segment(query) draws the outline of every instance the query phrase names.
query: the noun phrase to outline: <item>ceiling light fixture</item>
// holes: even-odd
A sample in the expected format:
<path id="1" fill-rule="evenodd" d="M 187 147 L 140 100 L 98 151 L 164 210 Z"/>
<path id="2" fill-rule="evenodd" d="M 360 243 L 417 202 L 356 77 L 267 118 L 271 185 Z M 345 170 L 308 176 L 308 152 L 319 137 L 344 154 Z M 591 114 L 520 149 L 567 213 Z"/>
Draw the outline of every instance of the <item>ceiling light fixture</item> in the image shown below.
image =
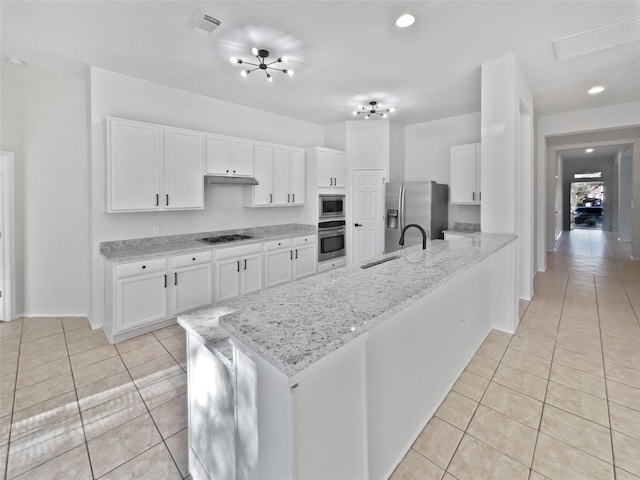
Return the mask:
<path id="1" fill-rule="evenodd" d="M 369 101 L 369 108 L 362 105 L 358 105 L 358 109 L 352 112 L 354 116 L 361 114 L 365 114 L 365 118 L 369 119 L 371 115 L 377 114 L 384 118 L 387 118 L 387 113 L 391 113 L 395 111 L 395 108 L 391 108 L 383 109 L 382 106 L 375 101 Z"/>
<path id="2" fill-rule="evenodd" d="M 396 21 L 396 25 L 401 28 L 405 28 L 410 26 L 415 22 L 415 18 L 413 15 L 409 14 L 402 14 Z"/>
<path id="3" fill-rule="evenodd" d="M 588 94 L 593 95 L 598 94 L 604 91 L 606 89 L 602 86 L 594 86 L 588 90 Z"/>
<path id="4" fill-rule="evenodd" d="M 271 66 L 275 63 L 282 63 L 288 61 L 288 57 L 284 56 L 278 58 L 272 62 L 266 63 L 265 59 L 269 57 L 269 51 L 264 49 L 258 49 L 254 47 L 252 50 L 252 54 L 258 59 L 259 63 L 253 63 L 232 56 L 229 60 L 233 63 L 250 65 L 256 68 L 254 68 L 240 71 L 241 76 L 245 77 L 252 72 L 256 70 L 264 70 L 268 81 L 272 81 L 272 78 L 270 74 L 267 70 L 274 70 L 282 72 L 291 76 L 294 74 L 293 70 L 276 68 Z"/>
<path id="5" fill-rule="evenodd" d="M 592 148 L 588 148 L 584 151 L 587 153 L 591 153 L 595 150 Z"/>

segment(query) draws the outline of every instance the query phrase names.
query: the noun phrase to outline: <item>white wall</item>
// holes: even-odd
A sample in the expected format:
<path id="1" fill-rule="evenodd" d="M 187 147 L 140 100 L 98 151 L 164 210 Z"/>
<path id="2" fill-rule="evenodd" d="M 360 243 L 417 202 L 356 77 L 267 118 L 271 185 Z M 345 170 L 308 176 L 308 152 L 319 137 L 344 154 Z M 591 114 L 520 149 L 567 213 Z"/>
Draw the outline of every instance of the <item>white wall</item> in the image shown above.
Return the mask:
<path id="1" fill-rule="evenodd" d="M 480 112 L 462 115 L 411 125 L 405 127 L 405 165 L 404 180 L 431 180 L 450 185 L 450 147 L 454 145 L 460 145 L 480 142 Z M 449 205 L 449 227 L 452 228 L 455 222 L 470 223 L 480 223 L 480 206 L 471 206 Z"/>
<path id="2" fill-rule="evenodd" d="M 390 121 L 389 126 L 389 139 L 390 143 L 389 148 L 389 162 L 388 181 L 402 181 L 405 177 L 405 160 L 406 156 L 405 151 L 406 147 L 405 138 L 405 127 Z"/>
<path id="3" fill-rule="evenodd" d="M 619 166 L 618 170 L 619 180 L 619 215 L 618 236 L 619 240 L 626 241 L 630 241 L 632 233 L 632 211 L 633 179 L 632 163 L 633 161 L 633 150 L 630 146 L 619 158 Z"/>
<path id="4" fill-rule="evenodd" d="M 316 223 L 318 217 L 312 206 L 255 209 L 243 207 L 243 193 L 246 186 L 210 185 L 205 186 L 205 210 L 191 211 L 107 214 L 105 210 L 106 167 L 105 146 L 105 117 L 112 116 L 216 133 L 226 134 L 303 147 L 324 144 L 324 129 L 320 126 L 196 94 L 92 67 L 91 74 L 92 184 L 92 217 L 91 240 L 92 262 L 92 309 L 91 322 L 94 327 L 102 324 L 103 261 L 99 254 L 99 243 L 103 241 L 151 236 L 153 226 L 160 226 L 160 235 L 166 235 L 286 223 Z"/>
<path id="5" fill-rule="evenodd" d="M 481 111 L 481 181 L 482 201 L 481 218 L 482 232 L 517 234 L 516 253 L 518 257 L 518 294 L 520 298 L 531 299 L 533 292 L 533 237 L 533 123 L 531 119 L 533 114 L 533 93 L 513 54 L 482 64 Z"/>
<path id="6" fill-rule="evenodd" d="M 89 309 L 89 227 L 88 82 L 84 76 L 71 71 L 47 69 L 36 65 L 23 68 L 2 67 L 2 149 L 16 152 L 16 187 L 16 314 L 26 316 L 51 315 L 86 315 Z"/>
<path id="7" fill-rule="evenodd" d="M 554 179 L 556 167 L 555 158 L 547 148 L 547 140 L 554 136 L 590 132 L 598 133 L 600 131 L 640 125 L 640 102 L 629 103 L 538 117 L 536 124 L 536 163 L 538 183 L 536 191 L 537 202 L 543 206 L 539 211 L 536 221 L 537 227 L 536 243 L 538 251 L 538 270 L 542 271 L 546 270 L 546 251 L 554 249 L 554 203 L 555 189 Z M 636 208 L 633 214 L 632 229 L 633 234 L 632 251 L 634 258 L 640 258 L 640 209 Z M 633 185 L 640 186 L 640 154 L 637 149 L 640 144 L 634 141 L 633 156 Z M 635 205 L 640 205 L 640 188 L 633 188 L 633 201 Z"/>

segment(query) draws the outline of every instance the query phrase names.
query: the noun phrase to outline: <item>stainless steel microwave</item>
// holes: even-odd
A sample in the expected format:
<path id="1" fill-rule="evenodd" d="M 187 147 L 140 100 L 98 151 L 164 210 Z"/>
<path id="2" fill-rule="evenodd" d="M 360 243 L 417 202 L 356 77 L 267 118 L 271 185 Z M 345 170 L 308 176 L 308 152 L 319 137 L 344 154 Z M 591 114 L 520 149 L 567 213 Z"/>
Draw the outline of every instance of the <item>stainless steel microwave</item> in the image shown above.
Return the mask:
<path id="1" fill-rule="evenodd" d="M 324 219 L 338 217 L 345 217 L 345 195 L 319 195 L 319 219 Z"/>

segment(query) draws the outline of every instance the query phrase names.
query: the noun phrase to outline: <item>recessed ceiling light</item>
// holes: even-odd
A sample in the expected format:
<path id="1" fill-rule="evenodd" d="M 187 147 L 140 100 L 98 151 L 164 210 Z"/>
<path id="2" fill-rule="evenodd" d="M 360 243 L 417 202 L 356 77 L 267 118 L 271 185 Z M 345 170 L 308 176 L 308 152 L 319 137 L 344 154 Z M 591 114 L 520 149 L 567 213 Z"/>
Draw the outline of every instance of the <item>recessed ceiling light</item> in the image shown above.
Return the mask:
<path id="1" fill-rule="evenodd" d="M 592 148 L 588 148 L 584 151 L 587 153 L 591 153 L 595 150 Z"/>
<path id="2" fill-rule="evenodd" d="M 7 60 L 9 63 L 21 66 L 25 66 L 26 64 L 22 59 L 15 57 L 7 57 Z"/>
<path id="3" fill-rule="evenodd" d="M 588 91 L 589 94 L 592 95 L 598 94 L 604 91 L 606 89 L 602 86 L 595 86 L 591 88 Z"/>
<path id="4" fill-rule="evenodd" d="M 403 14 L 396 20 L 396 24 L 398 27 L 405 28 L 410 26 L 415 22 L 415 18 L 413 15 L 409 14 Z"/>

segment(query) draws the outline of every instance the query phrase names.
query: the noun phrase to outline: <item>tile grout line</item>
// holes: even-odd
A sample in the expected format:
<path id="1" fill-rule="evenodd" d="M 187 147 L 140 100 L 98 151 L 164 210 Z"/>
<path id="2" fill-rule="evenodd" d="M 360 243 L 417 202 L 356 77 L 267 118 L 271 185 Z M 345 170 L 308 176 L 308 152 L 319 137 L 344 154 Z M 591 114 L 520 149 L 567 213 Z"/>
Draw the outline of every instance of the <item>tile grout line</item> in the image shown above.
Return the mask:
<path id="1" fill-rule="evenodd" d="M 529 477 L 530 478 L 532 474 L 538 444 L 538 440 L 540 436 L 542 421 L 545 409 L 546 402 L 551 374 L 557 341 L 557 336 L 560 332 L 560 325 L 562 321 L 562 312 L 564 309 L 564 305 L 568 288 L 569 280 L 569 274 L 564 286 L 564 290 L 562 298 L 562 303 L 560 309 L 560 314 L 556 331 L 556 339 L 554 342 L 549 371 L 549 376 L 546 383 L 544 397 L 542 401 L 542 408 L 536 434 L 531 462 Z"/>
<path id="2" fill-rule="evenodd" d="M 596 299 L 596 310 L 598 318 L 598 325 L 600 337 L 600 345 L 602 358 L 604 382 L 608 418 L 609 424 L 609 433 L 613 475 L 613 479 L 616 480 L 617 478 L 616 468 L 615 453 L 613 446 L 613 426 L 611 420 L 611 416 L 607 382 L 606 367 L 606 363 L 604 357 L 604 347 L 602 339 L 602 326 L 600 316 L 600 307 L 598 299 L 598 291 L 597 284 L 594 276 L 594 291 Z M 622 283 L 621 285 L 624 291 L 624 286 Z"/>
<path id="3" fill-rule="evenodd" d="M 5 461 L 5 465 L 4 480 L 8 480 L 9 470 L 9 462 L 11 450 L 11 436 L 13 424 L 13 418 L 14 414 L 17 385 L 19 367 L 20 359 L 20 353 L 22 345 L 22 338 L 24 326 L 24 319 L 21 319 L 20 332 L 18 347 L 18 351 L 16 363 L 16 370 L 14 382 L 13 394 L 10 418 L 9 431 L 8 435 L 6 449 L 7 447 L 7 453 Z"/>

